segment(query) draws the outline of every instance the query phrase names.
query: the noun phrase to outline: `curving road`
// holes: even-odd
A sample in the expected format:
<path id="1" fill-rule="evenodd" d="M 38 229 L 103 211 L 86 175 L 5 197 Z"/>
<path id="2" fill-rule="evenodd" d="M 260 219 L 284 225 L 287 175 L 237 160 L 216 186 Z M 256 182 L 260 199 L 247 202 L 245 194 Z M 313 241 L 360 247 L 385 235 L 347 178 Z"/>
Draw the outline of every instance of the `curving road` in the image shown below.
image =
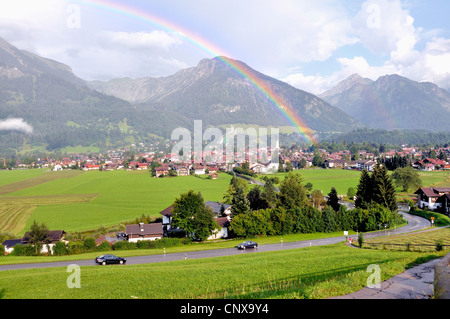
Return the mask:
<path id="1" fill-rule="evenodd" d="M 260 245 L 257 249 L 243 250 L 239 250 L 235 248 L 218 249 L 212 250 L 195 251 L 183 253 L 176 253 L 152 255 L 143 256 L 127 257 L 127 264 L 131 265 L 172 261 L 188 259 L 194 259 L 226 256 L 262 252 L 277 251 L 281 250 L 301 248 L 311 246 L 327 245 L 342 242 L 346 238 L 343 236 L 330 238 L 302 241 Z M 403 211 L 402 213 L 404 217 L 408 222 L 407 226 L 392 230 L 383 230 L 376 232 L 366 234 L 364 238 L 369 238 L 388 235 L 404 233 L 420 230 L 431 226 L 430 222 L 423 218 L 409 214 Z M 20 264 L 4 265 L 0 265 L 0 270 L 12 270 L 36 268 L 61 267 L 66 267 L 73 264 L 81 266 L 92 266 L 96 265 L 92 259 L 88 260 L 84 260 L 57 262 Z M 357 241 L 357 235 L 350 236 L 350 238 Z"/>

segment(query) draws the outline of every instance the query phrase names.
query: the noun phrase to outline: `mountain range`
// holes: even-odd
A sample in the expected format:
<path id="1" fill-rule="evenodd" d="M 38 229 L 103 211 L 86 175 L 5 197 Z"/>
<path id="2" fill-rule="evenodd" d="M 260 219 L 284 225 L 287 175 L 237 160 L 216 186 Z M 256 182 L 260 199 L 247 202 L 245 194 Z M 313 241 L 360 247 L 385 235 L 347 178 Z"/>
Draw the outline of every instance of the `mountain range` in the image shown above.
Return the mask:
<path id="1" fill-rule="evenodd" d="M 398 129 L 419 130 L 425 130 L 435 132 L 450 131 L 450 93 L 434 84 L 429 82 L 416 82 L 398 75 L 388 75 L 380 77 L 375 81 L 354 74 L 336 85 L 334 88 L 319 95 L 322 99 L 346 112 L 362 123 L 372 128 L 390 130 Z"/>
<path id="2" fill-rule="evenodd" d="M 309 128 L 317 132 L 347 133 L 365 127 L 378 127 L 384 123 L 377 116 L 376 107 L 365 104 L 368 100 L 379 101 L 382 94 L 385 101 L 394 101 L 391 118 L 400 121 L 407 112 L 410 126 L 424 127 L 429 130 L 450 130 L 443 124 L 447 119 L 449 105 L 448 93 L 431 83 L 418 83 L 395 75 L 374 81 L 355 76 L 342 82 L 335 88 L 319 96 L 314 95 L 256 71 L 244 63 L 223 57 L 201 60 L 197 66 L 181 70 L 167 77 L 133 79 L 127 78 L 113 79 L 109 81 L 86 81 L 76 76 L 69 66 L 19 49 L 0 38 L 0 122 L 5 119 L 20 118 L 33 127 L 33 134 L 25 133 L 19 130 L 0 130 L 0 148 L 3 154 L 13 154 L 17 151 L 52 151 L 71 146 L 94 146 L 101 149 L 169 138 L 172 131 L 177 127 L 192 129 L 194 120 L 203 120 L 204 127 L 243 124 L 250 124 L 262 126 L 292 126 L 291 122 L 280 111 L 255 85 L 224 61 L 232 61 L 234 65 L 286 101 Z M 427 106 L 426 115 L 431 110 L 439 114 L 430 122 L 419 114 Z M 411 98 L 412 92 L 422 100 Z M 391 106 L 382 104 L 387 110 Z M 408 89 L 407 93 L 402 93 L 404 88 Z"/>

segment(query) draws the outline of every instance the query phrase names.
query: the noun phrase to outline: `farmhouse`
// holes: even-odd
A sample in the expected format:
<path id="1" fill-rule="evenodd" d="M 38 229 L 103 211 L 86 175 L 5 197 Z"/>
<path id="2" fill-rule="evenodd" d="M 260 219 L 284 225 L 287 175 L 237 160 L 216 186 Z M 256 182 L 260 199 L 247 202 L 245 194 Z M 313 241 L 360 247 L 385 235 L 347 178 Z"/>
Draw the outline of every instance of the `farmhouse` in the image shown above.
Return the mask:
<path id="1" fill-rule="evenodd" d="M 230 219 L 229 215 L 231 212 L 231 205 L 224 205 L 224 209 L 223 213 L 226 217 L 216 217 L 215 219 L 220 227 L 220 229 L 207 239 L 213 239 L 224 238 L 228 237 L 228 230 Z M 170 206 L 159 213 L 162 215 L 162 228 L 165 238 L 170 231 L 179 231 L 178 229 L 174 229 L 172 225 L 171 226 L 172 220 L 172 216 L 173 206 Z M 212 209 L 216 216 L 220 215 L 222 208 L 221 209 L 222 204 L 216 202 L 208 201 L 204 204 Z"/>
<path id="2" fill-rule="evenodd" d="M 15 246 L 18 245 L 23 245 L 22 239 L 7 239 L 9 240 L 5 240 L 2 244 L 4 246 L 5 250 L 5 256 L 13 251 Z"/>
<path id="3" fill-rule="evenodd" d="M 230 225 L 230 217 L 220 217 L 215 219 L 220 228 L 219 230 L 215 231 L 212 235 L 208 237 L 208 240 L 219 239 L 228 237 L 228 228 Z"/>
<path id="4" fill-rule="evenodd" d="M 165 176 L 169 174 L 169 168 L 161 166 L 156 168 L 155 169 L 156 177 Z"/>
<path id="5" fill-rule="evenodd" d="M 175 165 L 173 169 L 176 171 L 178 176 L 188 176 L 189 174 L 189 167 L 184 166 L 180 165 Z"/>
<path id="6" fill-rule="evenodd" d="M 169 206 L 169 207 L 160 212 L 160 213 L 162 216 L 162 227 L 164 236 L 167 236 L 168 232 L 171 228 L 172 216 L 173 206 Z"/>
<path id="7" fill-rule="evenodd" d="M 221 217 L 230 216 L 231 214 L 231 205 L 221 203 L 212 201 L 206 201 L 205 204 L 208 207 L 213 211 L 216 216 Z"/>
<path id="8" fill-rule="evenodd" d="M 325 161 L 325 165 L 329 168 L 344 168 L 348 165 L 346 160 L 340 159 L 330 159 Z"/>
<path id="9" fill-rule="evenodd" d="M 87 171 L 96 170 L 100 170 L 100 165 L 88 164 L 87 164 L 83 166 L 83 170 Z"/>
<path id="10" fill-rule="evenodd" d="M 126 232 L 125 232 L 129 242 L 136 242 L 142 240 L 152 240 L 161 239 L 163 236 L 163 227 L 162 223 L 154 223 L 148 224 L 140 223 L 138 224 L 126 225 Z"/>
<path id="11" fill-rule="evenodd" d="M 432 187 L 428 188 L 420 188 L 414 193 L 417 194 L 417 203 L 420 209 L 427 208 L 431 210 L 436 210 L 445 206 L 442 206 L 448 202 L 444 196 L 450 194 L 450 188 L 436 188 Z M 439 198 L 444 197 L 441 199 Z"/>
<path id="12" fill-rule="evenodd" d="M 53 250 L 53 247 L 57 242 L 62 241 L 66 243 L 68 242 L 63 240 L 66 233 L 64 230 L 58 230 L 54 231 L 48 231 L 48 243 L 43 245 L 42 249 L 41 249 L 40 253 L 44 254 L 49 253 L 51 254 Z M 22 245 L 31 244 L 30 233 L 27 231 L 21 239 L 15 239 L 5 240 L 2 244 L 5 248 L 5 253 L 7 254 L 11 253 L 14 249 L 14 245 Z"/>
<path id="13" fill-rule="evenodd" d="M 356 169 L 360 170 L 364 170 L 364 169 L 371 172 L 375 166 L 377 164 L 373 161 L 369 160 L 365 160 L 361 161 L 357 161 L 356 164 Z"/>
<path id="14" fill-rule="evenodd" d="M 195 165 L 194 168 L 194 174 L 198 175 L 202 175 L 206 174 L 206 167 L 201 165 Z"/>

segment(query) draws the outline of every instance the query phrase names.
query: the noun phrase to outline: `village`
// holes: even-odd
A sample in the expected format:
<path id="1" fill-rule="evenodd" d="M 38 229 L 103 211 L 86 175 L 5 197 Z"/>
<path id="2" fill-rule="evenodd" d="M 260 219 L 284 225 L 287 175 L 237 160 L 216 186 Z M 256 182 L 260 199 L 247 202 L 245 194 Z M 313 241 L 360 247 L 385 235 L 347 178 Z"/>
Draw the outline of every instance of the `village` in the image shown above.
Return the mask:
<path id="1" fill-rule="evenodd" d="M 302 149 L 279 149 L 279 157 L 277 161 L 266 160 L 268 155 L 269 159 L 274 150 L 268 148 L 266 156 L 261 156 L 258 149 L 248 150 L 245 155 L 245 161 L 248 165 L 249 170 L 255 173 L 264 174 L 275 171 L 309 168 L 364 170 L 372 171 L 377 162 L 381 162 L 395 158 L 403 158 L 410 166 L 420 171 L 434 171 L 450 169 L 450 147 L 445 147 L 422 150 L 418 147 L 408 146 L 403 146 L 398 149 L 392 149 L 376 154 L 363 150 L 353 151 L 347 150 L 335 152 L 329 152 L 324 149 L 318 149 L 314 151 Z M 69 169 L 79 169 L 87 171 L 132 170 L 151 170 L 154 177 L 197 175 L 209 175 L 214 179 L 219 171 L 231 171 L 242 164 L 235 160 L 230 161 L 225 154 L 220 162 L 208 161 L 208 156 L 203 155 L 204 162 L 199 163 L 194 160 L 196 154 L 192 153 L 191 161 L 185 162 L 178 162 L 172 161 L 173 153 L 160 151 L 146 151 L 145 148 L 137 152 L 132 152 L 128 149 L 111 150 L 104 153 L 92 153 L 86 154 L 78 153 L 62 156 L 58 158 L 38 158 L 33 161 L 16 161 L 9 169 L 17 169 L 44 168 L 55 171 Z M 234 153 L 234 159 L 238 159 L 238 154 Z M 3 158 L 4 168 L 6 163 Z"/>

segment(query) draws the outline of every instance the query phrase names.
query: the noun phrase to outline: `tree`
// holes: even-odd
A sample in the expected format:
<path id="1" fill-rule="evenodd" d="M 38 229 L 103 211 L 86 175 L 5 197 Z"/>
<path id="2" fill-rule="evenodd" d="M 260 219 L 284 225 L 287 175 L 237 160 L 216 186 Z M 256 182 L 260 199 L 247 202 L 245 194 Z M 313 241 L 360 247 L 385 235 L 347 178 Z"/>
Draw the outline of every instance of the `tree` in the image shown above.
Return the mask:
<path id="1" fill-rule="evenodd" d="M 422 182 L 421 178 L 417 171 L 412 168 L 411 166 L 406 166 L 408 167 L 401 168 L 397 168 L 392 174 L 392 178 L 396 186 L 401 186 L 403 192 L 407 192 L 411 187 L 415 187 L 417 188 L 421 186 Z"/>
<path id="2" fill-rule="evenodd" d="M 313 190 L 310 197 L 314 208 L 315 208 L 319 209 L 324 201 L 324 196 L 321 190 L 320 190 L 314 189 L 316 190 Z"/>
<path id="3" fill-rule="evenodd" d="M 333 206 L 327 206 L 322 213 L 323 222 L 324 228 L 324 232 L 328 233 L 336 231 L 337 227 L 337 216 L 336 211 L 331 207 Z"/>
<path id="4" fill-rule="evenodd" d="M 312 163 L 313 166 L 319 167 L 323 167 L 324 165 L 324 161 L 322 157 L 321 158 L 320 154 L 316 153 L 313 158 Z"/>
<path id="5" fill-rule="evenodd" d="M 269 179 L 265 181 L 263 196 L 267 203 L 268 207 L 269 207 L 273 208 L 276 204 L 278 197 L 278 195 L 275 188 L 274 183 L 272 179 Z"/>
<path id="6" fill-rule="evenodd" d="M 268 202 L 264 197 L 260 186 L 257 186 L 252 189 L 251 189 L 247 195 L 247 199 L 248 199 L 250 205 L 250 209 L 253 210 L 265 209 L 269 207 Z"/>
<path id="7" fill-rule="evenodd" d="M 373 182 L 372 178 L 367 170 L 363 170 L 361 174 L 359 183 L 357 187 L 356 197 L 357 197 L 355 201 L 355 207 L 364 209 L 367 208 L 371 201 L 372 200 Z"/>
<path id="8" fill-rule="evenodd" d="M 312 192 L 311 191 L 313 187 L 313 184 L 311 182 L 307 182 L 309 183 L 306 183 L 304 187 L 305 187 L 308 192 Z"/>
<path id="9" fill-rule="evenodd" d="M 198 240 L 203 241 L 207 239 L 212 233 L 214 231 L 219 229 L 219 225 L 217 223 L 214 218 L 214 213 L 209 207 L 203 206 L 194 216 L 192 222 L 192 226 L 194 234 L 193 237 Z"/>
<path id="10" fill-rule="evenodd" d="M 245 194 L 247 190 L 247 182 L 243 179 L 239 178 L 234 175 L 233 175 L 228 188 L 223 198 L 225 204 L 230 204 L 232 203 L 232 199 L 238 187 L 243 187 Z"/>
<path id="11" fill-rule="evenodd" d="M 338 195 L 336 189 L 333 187 L 332 186 L 330 193 L 328 194 L 327 205 L 331 207 L 332 207 L 335 212 L 338 211 L 340 206 L 339 201 Z"/>
<path id="12" fill-rule="evenodd" d="M 200 192 L 196 194 L 192 189 L 186 193 L 181 194 L 180 197 L 176 199 L 173 206 L 172 217 L 172 223 L 174 227 L 178 227 L 186 232 L 186 236 L 192 237 L 195 232 L 196 228 L 195 216 L 200 213 L 205 207 L 204 201 L 202 196 Z"/>
<path id="13" fill-rule="evenodd" d="M 353 200 L 354 200 L 355 195 L 356 197 L 356 192 L 355 188 L 351 187 L 349 187 L 347 191 L 347 195 L 348 199 Z"/>
<path id="14" fill-rule="evenodd" d="M 51 240 L 49 235 L 49 231 L 46 225 L 43 222 L 40 226 L 35 220 L 32 225 L 28 234 L 28 238 L 30 243 L 35 246 L 35 254 L 38 255 L 40 251 L 40 250 L 44 244 L 48 244 Z"/>
<path id="15" fill-rule="evenodd" d="M 287 210 L 295 209 L 293 208 L 298 207 L 302 207 L 306 205 L 307 198 L 306 194 L 306 190 L 302 184 L 302 179 L 300 174 L 296 174 L 289 172 L 281 183 L 280 188 L 280 193 L 279 197 L 281 205 Z"/>
<path id="16" fill-rule="evenodd" d="M 238 215 L 243 214 L 249 213 L 250 211 L 250 204 L 245 194 L 244 188 L 240 186 L 236 188 L 236 191 L 233 196 L 231 206 L 232 204 L 231 211 L 231 217 L 233 218 Z"/>
<path id="17" fill-rule="evenodd" d="M 392 212 L 397 210 L 396 196 L 395 189 L 393 185 L 392 181 L 389 176 L 386 167 L 377 163 L 372 174 L 373 180 L 373 191 L 372 198 L 374 202 L 391 210 Z"/>
<path id="18" fill-rule="evenodd" d="M 286 166 L 285 171 L 288 172 L 293 171 L 294 168 L 292 163 L 289 161 L 286 163 Z"/>

